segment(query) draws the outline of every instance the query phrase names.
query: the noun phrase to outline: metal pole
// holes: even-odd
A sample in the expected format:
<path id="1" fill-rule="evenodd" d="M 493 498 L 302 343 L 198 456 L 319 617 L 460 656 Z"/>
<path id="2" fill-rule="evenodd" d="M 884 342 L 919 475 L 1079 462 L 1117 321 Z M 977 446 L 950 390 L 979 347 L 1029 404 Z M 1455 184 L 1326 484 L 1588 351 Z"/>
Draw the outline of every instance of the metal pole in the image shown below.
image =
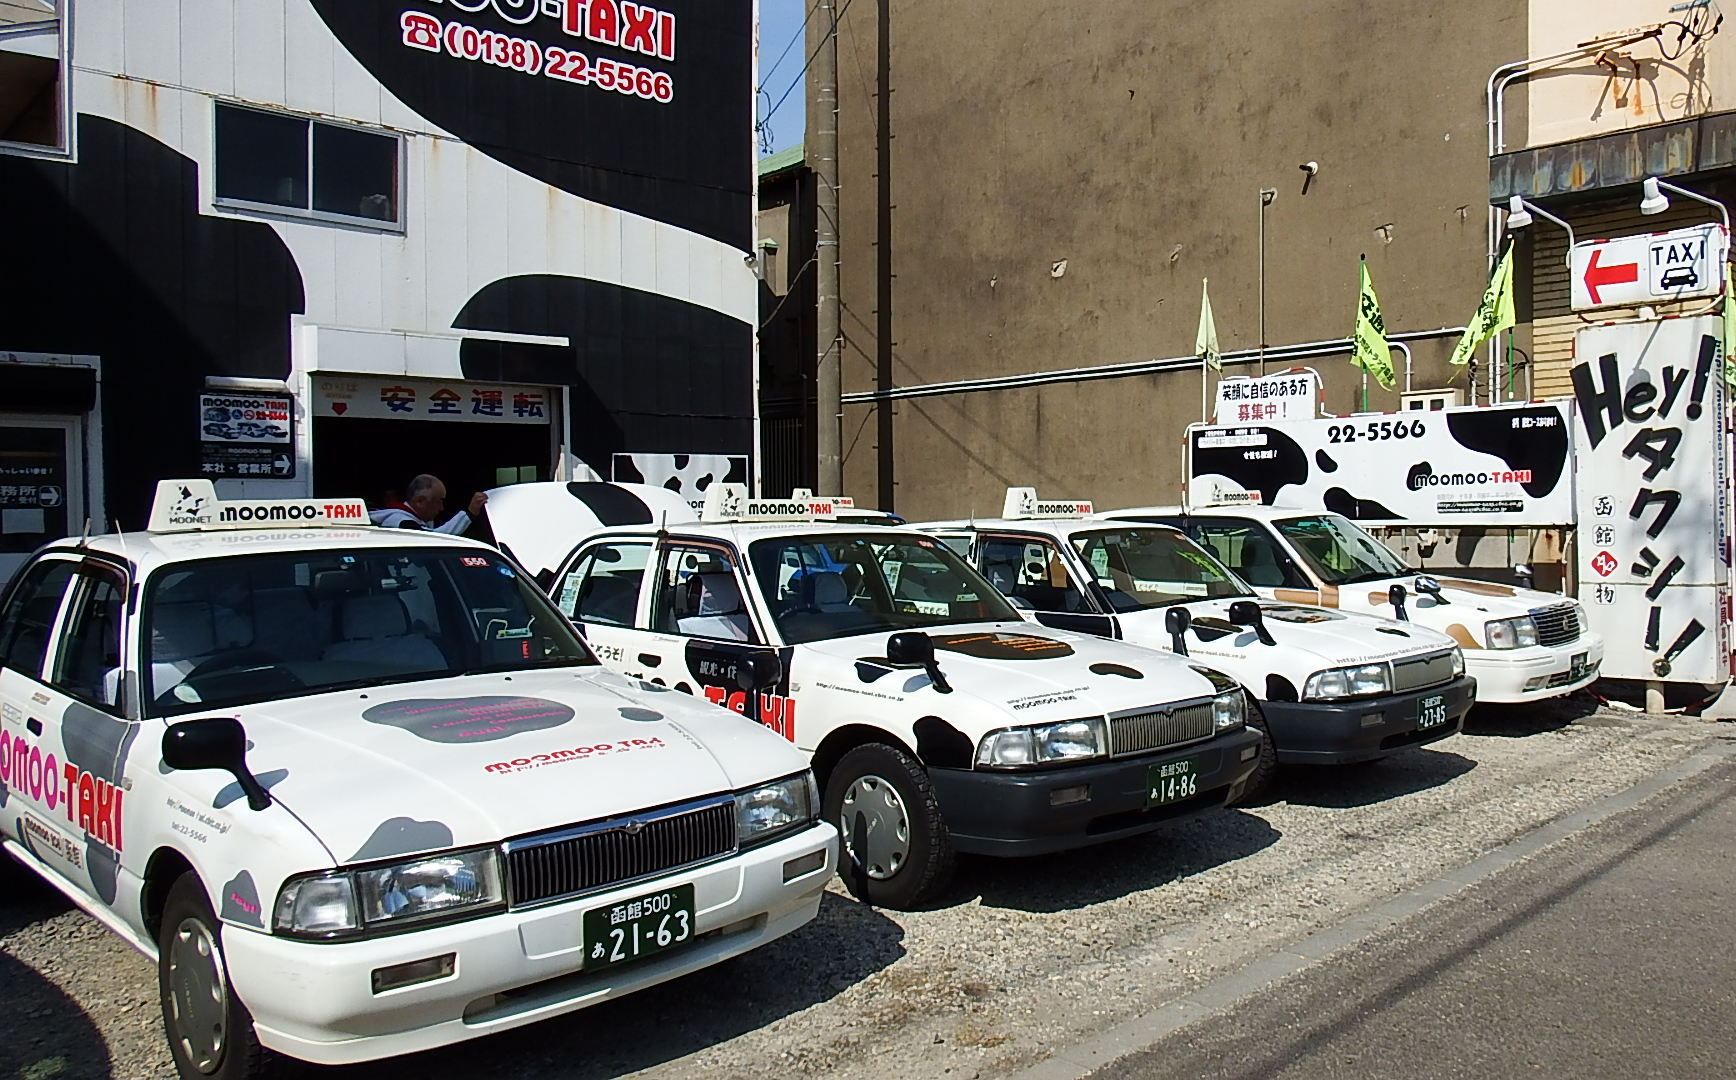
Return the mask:
<path id="1" fill-rule="evenodd" d="M 1266 251 L 1265 236 L 1266 209 L 1276 199 L 1277 189 L 1263 188 L 1259 190 L 1260 202 L 1258 240 L 1258 274 L 1259 372 L 1262 377 L 1266 374 L 1266 362 L 1265 353 L 1267 344 L 1265 286 Z"/>
<path id="2" fill-rule="evenodd" d="M 838 104 L 837 99 L 836 0 L 818 0 L 815 24 L 822 39 L 814 54 L 813 75 L 815 88 L 814 139 L 808 150 L 816 177 L 817 344 L 816 381 L 817 468 L 816 479 L 818 490 L 831 495 L 844 494 L 841 459 L 841 331 L 838 211 Z"/>

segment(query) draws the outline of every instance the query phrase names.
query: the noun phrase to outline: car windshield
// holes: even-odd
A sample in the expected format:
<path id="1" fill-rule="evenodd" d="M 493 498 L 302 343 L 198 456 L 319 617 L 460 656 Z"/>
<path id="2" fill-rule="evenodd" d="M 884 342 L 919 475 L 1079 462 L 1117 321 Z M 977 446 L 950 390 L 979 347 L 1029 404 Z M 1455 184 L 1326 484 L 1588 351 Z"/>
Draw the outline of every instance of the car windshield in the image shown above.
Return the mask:
<path id="1" fill-rule="evenodd" d="M 1132 527 L 1073 534 L 1070 541 L 1118 613 L 1161 607 L 1191 601 L 1252 596 L 1251 590 L 1219 562 L 1179 532 L 1161 527 Z"/>
<path id="2" fill-rule="evenodd" d="M 929 537 L 836 534 L 757 541 L 749 549 L 751 566 L 782 638 L 790 645 L 855 635 L 978 621 L 1017 621 L 1019 616 L 993 587 L 940 542 Z"/>
<path id="3" fill-rule="evenodd" d="M 1277 529 L 1297 551 L 1313 573 L 1326 585 L 1352 584 L 1406 575 L 1410 571 L 1401 560 L 1375 538 L 1347 519 L 1337 515 L 1322 515 L 1281 520 L 1275 523 Z"/>
<path id="4" fill-rule="evenodd" d="M 175 564 L 148 580 L 142 608 L 149 662 L 142 665 L 143 696 L 155 715 L 165 716 L 353 688 L 491 672 L 595 664 L 595 660 L 546 598 L 501 555 L 482 548 L 428 548 L 370 551 L 327 550 L 239 556 Z"/>

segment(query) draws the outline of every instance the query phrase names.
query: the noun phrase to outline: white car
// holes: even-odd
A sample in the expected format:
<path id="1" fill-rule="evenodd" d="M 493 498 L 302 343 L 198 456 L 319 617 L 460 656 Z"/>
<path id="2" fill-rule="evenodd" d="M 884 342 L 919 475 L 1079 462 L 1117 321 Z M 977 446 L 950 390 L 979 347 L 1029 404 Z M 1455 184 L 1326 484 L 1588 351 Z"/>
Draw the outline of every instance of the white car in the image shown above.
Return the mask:
<path id="1" fill-rule="evenodd" d="M 1475 682 L 1464 674 L 1464 657 L 1449 637 L 1416 624 L 1259 600 L 1246 584 L 1176 529 L 1093 517 L 1090 502 L 1038 502 L 1033 488 L 1010 489 L 1002 518 L 913 525 L 937 536 L 971 561 L 1008 599 L 1042 625 L 1098 634 L 1197 658 L 1241 681 L 1254 696 L 1273 749 L 1248 794 L 1256 794 L 1276 764 L 1340 764 L 1374 759 L 1457 734 L 1473 701 Z"/>
<path id="2" fill-rule="evenodd" d="M 1033 628 L 979 575 L 932 537 L 903 528 L 829 523 L 832 507 L 822 499 L 760 504 L 736 486 L 712 488 L 701 522 L 611 529 L 566 538 L 571 550 L 552 578 L 554 597 L 604 662 L 635 677 L 708 699 L 754 717 L 811 755 L 827 820 L 841 824 L 845 884 L 878 906 L 908 907 L 936 894 L 951 874 L 954 853 L 1039 854 L 1135 835 L 1180 816 L 1221 806 L 1239 793 L 1254 767 L 1260 737 L 1244 728 L 1245 693 L 1233 680 L 1194 661 L 1093 636 Z M 531 538 L 507 534 L 496 521 L 497 536 L 516 547 L 534 547 Z"/>
<path id="3" fill-rule="evenodd" d="M 1467 669 L 1475 679 L 1478 702 L 1514 703 L 1563 696 L 1596 681 L 1605 650 L 1601 636 L 1588 628 L 1584 607 L 1569 597 L 1485 581 L 1436 575 L 1408 567 L 1384 545 L 1353 522 L 1337 514 L 1241 505 L 1204 508 L 1152 507 L 1109 512 L 1111 518 L 1167 524 L 1183 529 L 1266 597 L 1285 602 L 1397 617 L 1447 634 L 1465 651 Z"/>
<path id="4" fill-rule="evenodd" d="M 323 1065 L 360 1062 L 500 1032 L 665 981 L 758 947 L 811 921 L 836 863 L 836 831 L 818 820 L 816 789 L 805 758 L 769 732 L 702 703 L 648 689 L 599 665 L 542 593 L 498 550 L 454 537 L 368 527 L 365 506 L 356 501 L 219 502 L 208 480 L 161 486 L 148 532 L 59 541 L 33 555 L 0 605 L 0 833 L 9 852 L 158 965 L 165 1030 L 181 1077 L 257 1075 L 264 1048 Z"/>

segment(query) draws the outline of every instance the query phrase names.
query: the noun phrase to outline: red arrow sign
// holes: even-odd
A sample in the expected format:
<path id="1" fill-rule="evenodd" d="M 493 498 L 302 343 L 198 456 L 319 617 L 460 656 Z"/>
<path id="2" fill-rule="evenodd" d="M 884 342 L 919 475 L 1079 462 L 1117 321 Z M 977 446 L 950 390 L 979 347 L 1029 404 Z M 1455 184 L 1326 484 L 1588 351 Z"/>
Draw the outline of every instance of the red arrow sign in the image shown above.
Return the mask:
<path id="1" fill-rule="evenodd" d="M 1632 283 L 1638 281 L 1639 263 L 1618 263 L 1600 267 L 1601 249 L 1593 249 L 1584 276 L 1584 282 L 1594 305 L 1601 303 L 1599 291 L 1602 286 Z"/>

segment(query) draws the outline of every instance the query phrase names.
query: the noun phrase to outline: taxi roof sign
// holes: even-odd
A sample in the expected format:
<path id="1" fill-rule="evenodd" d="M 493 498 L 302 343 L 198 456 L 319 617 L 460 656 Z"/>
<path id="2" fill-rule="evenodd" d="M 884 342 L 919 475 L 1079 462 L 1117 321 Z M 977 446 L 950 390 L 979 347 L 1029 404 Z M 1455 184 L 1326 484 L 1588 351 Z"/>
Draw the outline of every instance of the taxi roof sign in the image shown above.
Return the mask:
<path id="1" fill-rule="evenodd" d="M 746 486 L 737 484 L 717 484 L 708 489 L 700 520 L 708 522 L 740 521 L 810 521 L 835 519 L 836 504 L 833 500 L 816 498 L 776 500 L 751 500 Z"/>
<path id="2" fill-rule="evenodd" d="M 791 501 L 827 502 L 831 503 L 835 510 L 850 510 L 855 508 L 854 497 L 846 496 L 815 496 L 810 488 L 795 488 L 792 492 Z"/>
<path id="3" fill-rule="evenodd" d="M 360 499 L 219 500 L 213 484 L 209 479 L 161 480 L 157 487 L 147 528 L 151 533 L 167 533 L 279 528 L 367 527 L 370 523 L 365 503 Z"/>
<path id="4" fill-rule="evenodd" d="M 1036 489 L 1029 487 L 1009 487 L 1001 516 L 1005 519 L 1055 519 L 1085 517 L 1094 514 L 1093 502 L 1080 500 L 1054 501 L 1043 502 L 1038 500 Z"/>

